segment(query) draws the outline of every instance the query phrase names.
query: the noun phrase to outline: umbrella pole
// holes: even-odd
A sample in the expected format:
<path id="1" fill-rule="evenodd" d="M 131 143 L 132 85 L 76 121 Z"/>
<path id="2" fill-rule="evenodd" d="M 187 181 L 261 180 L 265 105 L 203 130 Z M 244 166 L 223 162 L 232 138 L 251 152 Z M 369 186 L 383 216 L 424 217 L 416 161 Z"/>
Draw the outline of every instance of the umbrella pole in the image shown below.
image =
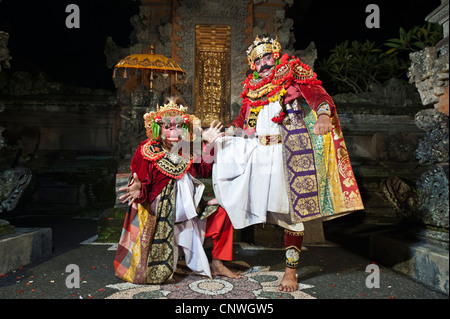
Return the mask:
<path id="1" fill-rule="evenodd" d="M 153 79 L 154 81 L 153 75 L 153 71 L 151 71 L 150 76 L 149 87 L 149 91 L 152 92 L 153 92 Z"/>

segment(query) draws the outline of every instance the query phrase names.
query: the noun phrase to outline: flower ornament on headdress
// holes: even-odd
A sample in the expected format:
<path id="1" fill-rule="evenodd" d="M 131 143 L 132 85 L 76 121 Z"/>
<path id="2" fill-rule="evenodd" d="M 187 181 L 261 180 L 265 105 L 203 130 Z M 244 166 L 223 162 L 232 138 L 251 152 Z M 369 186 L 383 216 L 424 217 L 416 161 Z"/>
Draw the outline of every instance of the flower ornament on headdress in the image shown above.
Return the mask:
<path id="1" fill-rule="evenodd" d="M 281 55 L 281 45 L 278 41 L 278 37 L 271 39 L 267 37 L 263 37 L 262 40 L 258 35 L 253 42 L 247 50 L 248 62 L 252 70 L 256 70 L 255 60 L 262 57 L 267 53 L 272 53 L 275 59 L 279 59 Z"/>
<path id="2" fill-rule="evenodd" d="M 156 140 L 160 139 L 161 129 L 161 124 L 169 122 L 171 117 L 175 118 L 175 122 L 181 125 L 185 134 L 188 135 L 192 133 L 192 129 L 194 121 L 199 119 L 193 115 L 187 113 L 188 109 L 187 106 L 183 106 L 180 102 L 185 102 L 180 99 L 176 98 L 169 98 L 161 108 L 158 104 L 156 110 L 152 112 L 146 113 L 143 117 L 144 119 L 147 137 Z"/>
<path id="3" fill-rule="evenodd" d="M 162 123 L 162 117 L 160 116 L 155 116 L 154 118 L 154 122 L 159 124 Z"/>

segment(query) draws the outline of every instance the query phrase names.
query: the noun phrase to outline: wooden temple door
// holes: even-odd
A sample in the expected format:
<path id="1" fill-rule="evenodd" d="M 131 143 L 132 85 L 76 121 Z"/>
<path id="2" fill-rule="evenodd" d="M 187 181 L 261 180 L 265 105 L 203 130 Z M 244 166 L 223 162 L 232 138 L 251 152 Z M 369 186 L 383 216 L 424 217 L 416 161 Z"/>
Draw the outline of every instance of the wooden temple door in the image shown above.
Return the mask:
<path id="1" fill-rule="evenodd" d="M 229 122 L 230 112 L 230 64 L 231 56 L 230 52 L 231 38 L 231 27 L 223 25 L 196 25 L 195 70 L 195 92 L 194 101 L 195 109 L 194 113 L 201 121 L 201 125 L 205 127 L 209 126 L 213 120 L 219 121 L 226 126 Z"/>

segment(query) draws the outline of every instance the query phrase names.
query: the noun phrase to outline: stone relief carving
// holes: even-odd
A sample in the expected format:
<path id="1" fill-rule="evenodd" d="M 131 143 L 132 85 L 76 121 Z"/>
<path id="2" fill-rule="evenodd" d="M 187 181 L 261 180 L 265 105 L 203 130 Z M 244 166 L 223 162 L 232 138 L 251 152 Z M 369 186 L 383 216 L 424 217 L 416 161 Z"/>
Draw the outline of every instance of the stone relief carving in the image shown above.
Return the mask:
<path id="1" fill-rule="evenodd" d="M 425 131 L 424 139 L 420 141 L 416 153 L 416 157 L 421 165 L 425 165 L 448 162 L 449 158 L 449 126 L 448 117 L 444 114 L 434 109 L 426 109 L 417 113 L 415 117 L 415 124 L 421 129 Z"/>
<path id="2" fill-rule="evenodd" d="M 448 44 L 439 48 L 435 47 L 428 47 L 418 52 L 410 53 L 411 65 L 408 72 L 409 79 L 411 83 L 415 83 L 416 86 L 422 100 L 422 104 L 426 106 L 438 103 L 440 99 L 440 95 L 444 94 L 445 90 L 445 86 L 448 86 L 449 61 L 448 48 Z"/>
<path id="3" fill-rule="evenodd" d="M 417 189 L 419 190 L 420 198 L 419 207 L 416 220 L 418 220 L 426 225 L 430 225 L 448 230 L 449 226 L 449 173 L 448 166 L 432 165 L 430 169 L 422 175 L 421 175 L 416 184 Z"/>
<path id="4" fill-rule="evenodd" d="M 314 69 L 314 63 L 318 56 L 317 54 L 317 50 L 314 42 L 310 42 L 308 46 L 305 49 L 301 50 L 296 50 L 293 55 L 297 57 L 304 63 L 308 65 L 313 69 Z"/>
<path id="5" fill-rule="evenodd" d="M 295 43 L 295 39 L 294 35 L 291 31 L 295 22 L 291 19 L 285 17 L 285 10 L 276 10 L 275 15 L 275 29 L 277 30 L 278 40 L 282 47 L 284 53 L 288 53 L 289 55 L 293 55 L 294 48 L 293 45 Z"/>
<path id="6" fill-rule="evenodd" d="M 0 213 L 11 211 L 16 207 L 24 191 L 27 187 L 31 180 L 32 174 L 30 169 L 25 167 L 15 167 L 5 171 L 0 174 Z"/>

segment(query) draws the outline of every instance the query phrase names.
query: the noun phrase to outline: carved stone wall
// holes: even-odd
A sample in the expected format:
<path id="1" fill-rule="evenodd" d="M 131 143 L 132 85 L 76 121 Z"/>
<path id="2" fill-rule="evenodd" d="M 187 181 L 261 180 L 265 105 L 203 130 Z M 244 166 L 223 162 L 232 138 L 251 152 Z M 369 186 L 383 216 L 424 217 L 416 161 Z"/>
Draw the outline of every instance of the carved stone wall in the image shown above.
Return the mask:
<path id="1" fill-rule="evenodd" d="M 427 47 L 421 51 L 410 54 L 411 64 L 408 74 L 411 83 L 414 83 L 421 97 L 423 106 L 438 106 L 441 100 L 445 100 L 447 93 L 447 101 L 448 101 L 449 71 L 448 38 L 434 47 Z M 446 108 L 439 106 L 440 111 L 448 115 L 449 115 L 448 104 Z"/>
<path id="2" fill-rule="evenodd" d="M 154 84 L 155 91 L 153 95 L 149 95 L 145 84 L 134 82 L 129 79 L 116 78 L 115 83 L 120 104 L 119 161 L 118 172 L 127 172 L 130 159 L 139 143 L 146 137 L 142 122 L 142 115 L 156 106 L 156 102 L 162 103 L 164 98 L 173 94 L 181 95 L 188 105 L 190 113 L 194 112 L 195 94 L 194 82 L 196 61 L 195 52 L 195 25 L 227 25 L 231 27 L 230 62 L 230 91 L 229 104 L 224 112 L 232 120 L 238 115 L 242 102 L 240 96 L 242 89 L 242 82 L 245 78 L 248 68 L 245 51 L 258 33 L 277 35 L 285 53 L 298 55 L 304 62 L 313 65 L 317 55 L 313 42 L 307 49 L 294 52 L 293 47 L 295 39 L 291 29 L 293 25 L 292 19 L 286 18 L 285 12 L 292 4 L 292 0 L 231 0 L 226 2 L 218 0 L 183 0 L 149 1 L 140 0 L 139 13 L 131 18 L 134 29 L 130 37 L 130 46 L 126 48 L 118 47 L 112 38 L 108 38 L 105 47 L 108 67 L 112 68 L 121 59 L 130 54 L 145 52 L 152 43 L 155 47 L 155 53 L 164 55 L 177 61 L 186 72 L 186 80 L 176 81 L 173 77 L 169 78 L 157 77 Z"/>
<path id="3" fill-rule="evenodd" d="M 439 228 L 441 240 L 448 245 L 449 209 L 449 154 L 449 112 L 448 103 L 449 65 L 448 0 L 442 0 L 440 6 L 426 17 L 426 21 L 438 23 L 443 27 L 444 38 L 434 47 L 427 47 L 421 51 L 410 54 L 411 64 L 408 75 L 411 83 L 415 84 L 423 105 L 431 108 L 419 111 L 415 116 L 415 122 L 418 128 L 424 131 L 424 138 L 420 140 L 415 153 L 417 161 L 427 170 L 416 180 L 415 184 L 406 192 L 394 195 L 400 204 L 400 210 L 404 215 L 405 219 L 429 227 Z M 403 189 L 408 189 L 406 182 L 396 179 L 398 185 L 404 185 Z"/>
<path id="4" fill-rule="evenodd" d="M 50 81 L 44 74 L 34 76 L 26 72 L 15 72 L 9 76 L 2 72 L 0 76 L 0 112 L 0 127 L 4 128 L 2 134 L 0 152 L 0 173 L 16 167 L 25 167 L 31 170 L 33 176 L 28 187 L 26 199 L 19 204 L 29 212 L 46 210 L 54 212 L 74 211 L 101 205 L 106 205 L 114 200 L 114 177 L 116 172 L 117 124 L 117 99 L 111 92 L 107 91 L 69 87 L 59 83 Z M 22 178 L 17 178 L 18 183 Z"/>
<path id="5" fill-rule="evenodd" d="M 177 54 L 181 60 L 181 64 L 187 75 L 187 83 L 180 84 L 176 85 L 177 89 L 184 97 L 188 105 L 192 105 L 193 101 L 194 87 L 194 76 L 196 59 L 195 54 L 195 25 L 231 25 L 231 48 L 230 52 L 231 66 L 231 104 L 236 103 L 240 103 L 240 94 L 242 90 L 242 82 L 245 78 L 245 72 L 248 68 L 245 61 L 245 57 L 244 53 L 248 46 L 245 41 L 248 36 L 245 29 L 249 26 L 244 22 L 249 14 L 248 9 L 249 1 L 241 0 L 233 0 L 227 1 L 225 6 L 223 1 L 217 0 L 179 0 L 179 5 L 176 11 L 179 17 L 179 30 L 176 32 L 180 40 L 176 43 L 180 50 Z"/>
<path id="6" fill-rule="evenodd" d="M 448 100 L 449 70 L 449 0 L 441 0 L 442 4 L 426 17 L 427 21 L 440 24 L 443 29 L 444 38 L 434 47 L 427 47 L 421 51 L 410 54 L 411 64 L 408 75 L 411 83 L 415 84 L 422 99 L 423 105 L 428 106 L 432 105 L 441 112 L 449 115 Z"/>

